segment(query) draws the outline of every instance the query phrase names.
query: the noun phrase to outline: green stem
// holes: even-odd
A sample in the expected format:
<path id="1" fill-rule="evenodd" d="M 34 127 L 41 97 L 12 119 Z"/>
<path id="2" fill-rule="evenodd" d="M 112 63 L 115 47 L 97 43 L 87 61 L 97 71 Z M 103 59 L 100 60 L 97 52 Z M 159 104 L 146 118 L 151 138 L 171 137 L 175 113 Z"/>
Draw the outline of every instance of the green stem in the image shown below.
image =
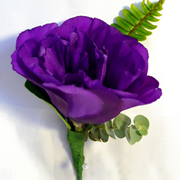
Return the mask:
<path id="1" fill-rule="evenodd" d="M 82 173 L 83 169 L 82 167 L 84 163 L 84 159 L 85 159 L 83 154 L 84 146 L 84 133 L 76 132 L 68 130 L 67 134 L 67 138 L 69 142 L 70 147 L 72 154 L 74 167 L 77 173 L 77 180 L 82 180 Z"/>

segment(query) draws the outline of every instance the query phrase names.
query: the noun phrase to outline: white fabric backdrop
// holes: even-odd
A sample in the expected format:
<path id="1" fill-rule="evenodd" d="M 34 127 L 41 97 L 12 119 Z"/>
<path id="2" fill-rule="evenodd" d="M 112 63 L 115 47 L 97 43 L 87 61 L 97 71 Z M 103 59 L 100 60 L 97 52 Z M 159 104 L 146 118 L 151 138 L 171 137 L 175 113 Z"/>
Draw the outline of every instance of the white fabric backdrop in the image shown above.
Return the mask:
<path id="1" fill-rule="evenodd" d="M 50 107 L 27 91 L 24 87 L 25 79 L 14 72 L 10 64 L 11 60 L 10 56 L 15 48 L 15 42 L 17 37 L 20 32 L 30 28 L 52 22 L 62 22 L 71 17 L 79 15 L 83 15 L 100 18 L 110 24 L 123 8 L 130 5 L 132 3 L 139 4 L 139 1 L 131 0 L 70 0 L 9 0 L 0 0 L 0 108 L 0 180 L 75 180 L 71 156 L 68 143 L 66 139 L 66 130 L 64 124 Z M 149 74 L 155 77 L 160 81 L 160 86 L 163 91 L 163 95 L 160 100 L 152 104 L 141 107 L 133 108 L 124 112 L 132 118 L 138 114 L 143 114 L 149 118 L 151 124 L 148 136 L 143 138 L 140 142 L 132 146 L 127 143 L 126 139 L 118 140 L 110 139 L 109 143 L 103 143 L 88 141 L 85 145 L 84 153 L 89 169 L 83 172 L 83 180 L 94 180 L 98 179 L 109 180 L 175 180 L 180 179 L 179 169 L 180 167 L 180 153 L 179 139 L 180 133 L 179 129 L 180 125 L 179 105 L 180 99 L 180 90 L 179 79 L 180 75 L 179 66 L 179 44 L 180 40 L 179 35 L 179 12 L 180 1 L 177 0 L 165 1 L 163 15 L 158 23 L 158 27 L 148 39 L 143 44 L 149 49 Z"/>

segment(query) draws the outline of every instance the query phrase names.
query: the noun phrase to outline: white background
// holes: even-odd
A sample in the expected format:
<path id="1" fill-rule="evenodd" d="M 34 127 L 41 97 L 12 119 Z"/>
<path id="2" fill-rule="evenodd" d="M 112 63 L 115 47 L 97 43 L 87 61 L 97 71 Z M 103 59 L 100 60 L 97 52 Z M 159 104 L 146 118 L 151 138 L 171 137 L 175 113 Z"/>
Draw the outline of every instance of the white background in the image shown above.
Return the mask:
<path id="1" fill-rule="evenodd" d="M 139 6 L 139 1 L 131 0 L 30 0 L 0 0 L 0 180 L 75 180 L 70 151 L 68 143 L 66 139 L 66 129 L 63 123 L 58 117 L 53 110 L 26 90 L 24 86 L 25 79 L 12 70 L 10 55 L 14 52 L 16 39 L 20 32 L 30 28 L 52 22 L 62 22 L 71 17 L 79 15 L 83 15 L 100 18 L 110 24 L 125 6 L 130 6 L 132 2 Z M 84 154 L 89 168 L 83 172 L 83 180 L 96 180 L 100 179 L 107 180 L 176 180 L 180 179 L 180 145 L 180 112 L 179 108 L 180 96 L 180 88 L 179 79 L 180 75 L 179 64 L 180 59 L 179 14 L 180 0 L 166 0 L 162 13 L 163 15 L 158 23 L 158 27 L 148 39 L 143 43 L 149 51 L 149 74 L 155 77 L 159 80 L 163 93 L 161 99 L 152 104 L 131 109 L 124 112 L 132 118 L 138 114 L 142 114 L 148 117 L 151 123 L 148 136 L 144 137 L 140 142 L 132 146 L 128 144 L 125 138 L 116 140 L 110 139 L 108 143 L 103 143 L 88 141 L 85 145 Z"/>

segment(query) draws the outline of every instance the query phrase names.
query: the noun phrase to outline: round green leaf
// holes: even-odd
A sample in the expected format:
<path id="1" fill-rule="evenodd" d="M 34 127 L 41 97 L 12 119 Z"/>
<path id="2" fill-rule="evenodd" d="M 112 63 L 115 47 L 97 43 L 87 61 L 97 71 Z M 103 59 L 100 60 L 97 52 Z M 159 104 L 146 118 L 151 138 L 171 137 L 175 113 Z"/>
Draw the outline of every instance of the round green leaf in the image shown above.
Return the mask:
<path id="1" fill-rule="evenodd" d="M 98 128 L 96 127 L 98 126 L 93 126 L 91 130 L 91 134 L 94 139 L 98 141 L 99 141 L 100 137 L 100 133 Z"/>
<path id="2" fill-rule="evenodd" d="M 136 143 L 137 142 L 133 140 L 130 136 L 130 128 L 128 126 L 125 130 L 125 134 L 126 138 L 130 145 L 132 145 Z"/>
<path id="3" fill-rule="evenodd" d="M 115 139 L 115 137 L 112 127 L 112 122 L 110 121 L 108 121 L 104 123 L 105 127 L 105 129 L 106 133 L 114 139 Z"/>
<path id="4" fill-rule="evenodd" d="M 138 130 L 139 128 L 139 126 L 145 126 L 148 130 L 149 126 L 149 122 L 147 118 L 145 116 L 141 115 L 137 115 L 134 119 L 134 123 Z"/>
<path id="5" fill-rule="evenodd" d="M 106 132 L 105 129 L 100 129 L 100 140 L 104 141 L 102 142 L 107 142 L 109 138 L 109 136 Z"/>
<path id="6" fill-rule="evenodd" d="M 127 139 L 130 145 L 131 144 L 132 145 L 139 141 L 141 141 L 139 140 L 143 137 L 142 136 L 138 131 L 134 125 L 130 125 L 132 126 L 126 128 L 125 133 Z"/>
<path id="7" fill-rule="evenodd" d="M 127 116 L 121 113 L 114 119 L 113 124 L 113 126 L 119 129 L 125 129 L 125 126 L 129 126 L 131 123 L 131 119 Z"/>
<path id="8" fill-rule="evenodd" d="M 138 131 L 134 125 L 132 125 L 132 127 L 131 125 L 129 129 L 131 129 L 129 131 L 131 139 L 134 139 L 132 140 L 136 142 L 140 141 L 141 137 L 142 139 L 142 136 Z"/>
<path id="9" fill-rule="evenodd" d="M 124 138 L 125 136 L 125 129 L 120 129 L 122 130 L 118 129 L 115 129 L 114 131 L 115 135 L 119 138 Z"/>
<path id="10" fill-rule="evenodd" d="M 93 141 L 97 141 L 93 136 L 91 132 L 89 134 L 89 138 Z"/>
<path id="11" fill-rule="evenodd" d="M 148 134 L 148 130 L 146 126 L 139 126 L 137 130 L 138 130 L 141 135 L 147 135 Z"/>

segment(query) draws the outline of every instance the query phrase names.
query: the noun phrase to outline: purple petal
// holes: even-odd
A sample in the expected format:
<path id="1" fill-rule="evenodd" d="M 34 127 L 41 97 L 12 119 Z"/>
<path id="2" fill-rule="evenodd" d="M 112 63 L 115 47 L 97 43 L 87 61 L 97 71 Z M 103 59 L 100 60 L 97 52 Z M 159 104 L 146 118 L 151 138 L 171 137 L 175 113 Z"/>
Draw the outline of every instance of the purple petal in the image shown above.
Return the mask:
<path id="1" fill-rule="evenodd" d="M 51 45 L 47 46 L 47 45 L 49 41 L 49 38 L 46 38 L 48 39 L 42 41 L 42 44 L 40 48 L 40 57 L 44 58 L 44 62 L 43 62 L 40 64 L 38 64 L 44 68 L 48 74 L 56 78 L 57 80 L 62 81 L 66 73 L 65 64 L 65 58 L 66 56 L 69 57 L 68 54 L 68 47 L 63 45 L 61 41 L 57 41 L 57 40 Z M 43 41 L 48 41 L 46 43 Z M 44 46 L 44 42 L 46 45 L 46 46 Z"/>
<path id="2" fill-rule="evenodd" d="M 144 59 L 145 65 L 144 69 L 136 80 L 128 87 L 127 91 L 134 92 L 135 94 L 144 82 L 147 76 L 148 66 L 148 59 L 149 57 L 147 49 L 142 45 L 143 44 L 138 43 L 137 39 L 131 38 L 133 37 L 125 36 L 126 38 L 126 42 L 133 48 L 135 49 L 133 50 L 137 50 L 137 51 L 142 57 Z"/>
<path id="3" fill-rule="evenodd" d="M 87 78 L 86 73 L 85 75 L 84 71 L 80 70 L 78 72 L 74 74 L 70 73 L 66 74 L 65 78 L 64 79 L 64 84 L 67 85 L 76 85 L 76 87 L 84 87 L 84 83 L 86 78 Z M 89 79 L 90 81 L 90 78 Z"/>
<path id="4" fill-rule="evenodd" d="M 162 90 L 159 88 L 155 89 L 151 89 L 145 93 L 141 95 L 138 99 L 144 103 L 144 104 L 148 104 L 153 102 L 160 98 L 162 94 Z"/>
<path id="5" fill-rule="evenodd" d="M 59 30 L 59 34 L 65 34 L 63 32 L 65 31 L 63 30 L 71 29 L 71 33 L 73 28 L 74 30 L 74 28 L 86 33 L 90 31 L 90 29 L 94 29 L 99 27 L 98 26 L 101 24 L 99 23 L 103 23 L 103 22 L 99 20 L 100 21 L 97 21 L 95 28 L 94 25 L 92 25 L 94 21 L 94 19 L 88 17 L 82 16 L 76 16 L 78 17 L 71 18 L 67 20 L 60 26 Z M 91 27 L 92 26 L 94 27 Z"/>
<path id="6" fill-rule="evenodd" d="M 109 60 L 107 66 L 108 67 L 107 70 L 105 81 L 104 83 L 106 87 L 109 87 L 115 89 L 122 90 L 126 90 L 131 83 L 138 78 L 139 74 L 144 70 L 144 61 L 141 55 L 139 55 L 139 53 L 130 47 L 124 42 L 122 42 L 117 45 L 116 46 L 112 51 L 114 54 L 109 55 Z"/>
<path id="7" fill-rule="evenodd" d="M 34 28 L 30 30 L 27 30 L 23 32 L 19 35 L 18 40 L 17 38 L 16 48 L 21 47 L 19 46 L 23 45 L 24 42 L 30 39 L 34 39 L 38 42 L 47 36 L 54 28 L 58 27 L 59 26 L 55 23 L 50 23 L 52 24 L 47 24 L 43 26 L 39 26 Z"/>
<path id="8" fill-rule="evenodd" d="M 145 81 L 142 85 L 138 90 L 138 94 L 142 94 L 151 89 L 155 89 L 158 88 L 159 84 L 159 83 L 154 77 L 148 76 L 147 76 Z"/>
<path id="9" fill-rule="evenodd" d="M 126 109 L 136 106 L 141 105 L 148 104 L 153 102 L 160 98 L 160 97 L 162 94 L 162 92 L 160 88 L 158 88 L 159 84 L 159 82 L 155 79 L 153 77 L 147 76 L 146 80 L 142 86 L 137 93 L 138 96 L 134 99 L 135 98 L 122 98 L 123 102 L 124 100 L 124 105 L 123 110 Z"/>
<path id="10" fill-rule="evenodd" d="M 79 69 L 83 69 L 87 74 L 89 70 L 89 60 L 94 53 L 93 52 L 93 51 L 95 47 L 93 43 L 86 34 L 82 33 L 83 32 L 79 32 L 77 33 L 74 32 L 70 34 L 70 43 L 71 53 L 70 62 L 71 72 L 74 73 L 78 72 Z"/>
<path id="11" fill-rule="evenodd" d="M 27 44 L 28 43 L 34 47 L 36 47 L 34 43 L 31 41 L 27 41 L 22 47 L 18 49 L 11 55 L 12 59 L 11 65 L 12 63 L 13 67 L 13 70 L 20 74 L 29 80 L 33 82 L 36 82 L 41 83 L 41 80 L 33 73 L 32 73 L 31 69 L 34 65 L 38 61 L 37 58 L 33 58 L 31 57 L 32 53 L 29 48 Z"/>
<path id="12" fill-rule="evenodd" d="M 124 103 L 123 110 L 124 110 L 134 107 L 142 105 L 144 105 L 144 103 L 137 99 L 127 98 L 122 98 L 122 99 Z"/>
<path id="13" fill-rule="evenodd" d="M 53 91 L 46 90 L 46 91 L 48 94 L 50 98 L 52 103 L 57 109 L 57 110 L 67 118 L 68 116 L 68 105 L 65 99 L 63 98 L 66 97 L 66 94 L 60 91 L 58 91 L 58 94 L 51 92 Z M 48 84 L 44 83 L 42 87 L 46 89 L 47 86 L 49 88 L 47 89 L 51 89 L 54 88 L 54 84 Z"/>
<path id="14" fill-rule="evenodd" d="M 126 40 L 126 43 L 130 44 L 128 45 L 130 46 L 138 51 L 146 62 L 146 65 L 148 65 L 148 59 L 149 57 L 147 49 L 141 44 L 138 42 L 138 40 L 129 36 L 125 36 Z"/>
<path id="15" fill-rule="evenodd" d="M 53 104 L 57 107 L 60 112 L 62 112 L 61 107 L 60 108 L 58 102 L 58 97 L 53 95 L 56 94 L 60 94 L 59 98 L 64 100 L 68 104 L 68 108 L 67 115 L 70 119 L 77 122 L 93 124 L 94 123 L 98 124 L 101 123 L 105 122 L 113 118 L 118 115 L 121 110 L 123 105 L 123 101 L 122 101 L 115 95 L 114 94 L 107 91 L 96 89 L 87 90 L 82 88 L 75 87 L 74 85 L 69 85 L 57 87 L 52 84 L 45 84 L 47 83 L 43 84 L 46 89 L 48 89 L 48 93 L 50 97 Z"/>
<path id="16" fill-rule="evenodd" d="M 162 94 L 162 92 L 160 88 L 158 88 L 159 84 L 159 82 L 154 78 L 150 76 L 147 76 L 146 80 L 142 87 L 140 88 L 138 92 L 139 95 L 138 99 L 142 101 L 142 102 L 146 104 L 149 103 L 150 103 L 157 100 L 158 99 L 159 99 Z"/>
<path id="17" fill-rule="evenodd" d="M 97 76 L 96 78 L 102 82 L 103 82 L 106 74 L 107 66 L 108 57 L 107 55 L 102 53 L 103 52 L 96 49 L 95 50 L 97 63 L 96 61 L 97 65 L 96 75 L 97 73 L 96 77 Z"/>
<path id="18" fill-rule="evenodd" d="M 39 58 L 37 58 L 37 49 L 39 49 L 39 48 L 36 43 L 32 40 L 29 40 L 25 42 L 19 49 L 18 54 L 17 52 L 12 55 L 12 59 L 13 69 L 17 71 L 18 73 L 22 75 L 29 80 L 38 85 L 40 85 L 43 81 L 46 82 L 52 82 L 56 84 L 56 85 L 60 85 L 60 82 L 57 80 L 52 76 L 47 74 L 44 69 L 40 66 L 40 64 L 42 60 Z M 34 55 L 35 53 L 35 57 L 33 57 Z"/>

